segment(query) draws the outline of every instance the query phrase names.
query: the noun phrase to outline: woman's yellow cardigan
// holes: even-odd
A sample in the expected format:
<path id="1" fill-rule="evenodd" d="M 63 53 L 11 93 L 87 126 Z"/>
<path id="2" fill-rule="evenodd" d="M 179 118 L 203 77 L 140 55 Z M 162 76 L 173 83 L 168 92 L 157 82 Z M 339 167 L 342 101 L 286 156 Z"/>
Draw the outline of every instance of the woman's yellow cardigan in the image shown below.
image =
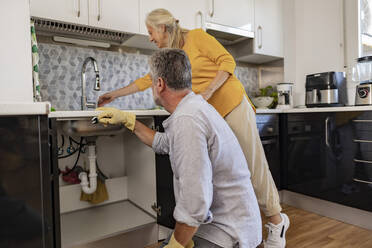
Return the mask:
<path id="1" fill-rule="evenodd" d="M 212 106 L 224 117 L 240 104 L 245 93 L 242 83 L 235 77 L 234 72 L 236 64 L 233 58 L 223 46 L 213 37 L 201 29 L 195 29 L 188 32 L 183 50 L 185 51 L 189 58 L 192 70 L 192 89 L 196 94 L 204 91 L 215 77 L 218 71 L 225 71 L 231 74 L 231 75 L 223 85 L 218 89 L 214 93 L 208 101 Z M 151 86 L 152 81 L 150 75 L 149 74 L 133 82 L 138 86 L 140 90 L 144 90 Z"/>

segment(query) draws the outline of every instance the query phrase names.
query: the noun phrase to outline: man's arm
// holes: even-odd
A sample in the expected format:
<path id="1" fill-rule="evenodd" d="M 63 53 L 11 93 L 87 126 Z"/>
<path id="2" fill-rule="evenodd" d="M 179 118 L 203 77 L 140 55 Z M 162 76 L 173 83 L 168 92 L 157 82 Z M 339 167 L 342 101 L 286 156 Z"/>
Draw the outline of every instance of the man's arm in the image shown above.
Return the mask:
<path id="1" fill-rule="evenodd" d="M 136 120 L 134 129 L 133 131 L 138 138 L 144 143 L 149 146 L 152 147 L 152 145 L 156 131 L 153 130 L 149 128 L 148 127 L 137 120 Z"/>
<path id="2" fill-rule="evenodd" d="M 98 111 L 104 111 L 98 115 L 99 122 L 105 125 L 110 124 L 115 125 L 119 125 L 121 124 L 126 126 L 129 130 L 133 131 L 140 140 L 147 145 L 153 148 L 154 151 L 161 154 L 167 154 L 169 151 L 168 139 L 165 133 L 158 133 L 148 127 L 140 122 L 136 120 L 136 116 L 132 113 L 119 110 L 115 108 L 109 107 L 102 107 L 95 109 Z"/>
<path id="3" fill-rule="evenodd" d="M 189 225 L 183 223 L 177 222 L 176 223 L 176 224 L 174 232 L 174 237 L 178 243 L 185 247 L 190 241 L 196 232 L 198 228 L 198 227 L 189 226 Z"/>
<path id="4" fill-rule="evenodd" d="M 213 219 L 213 215 L 210 209 L 213 199 L 213 178 L 212 165 L 209 156 L 207 140 L 207 128 L 193 117 L 189 116 L 182 116 L 177 118 L 173 124 L 177 127 L 177 131 L 172 137 L 174 144 L 172 166 L 175 180 L 178 190 L 176 204 L 173 215 L 177 222 L 174 237 L 180 244 L 185 245 L 190 241 L 200 225 L 210 223 Z"/>

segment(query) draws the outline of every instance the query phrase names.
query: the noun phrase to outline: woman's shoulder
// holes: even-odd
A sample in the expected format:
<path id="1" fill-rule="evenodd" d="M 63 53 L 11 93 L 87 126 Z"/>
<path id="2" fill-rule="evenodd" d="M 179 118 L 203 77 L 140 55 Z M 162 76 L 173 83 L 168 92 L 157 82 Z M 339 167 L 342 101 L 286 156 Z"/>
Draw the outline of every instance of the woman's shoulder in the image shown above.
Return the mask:
<path id="1" fill-rule="evenodd" d="M 207 34 L 203 29 L 199 28 L 197 29 L 193 29 L 188 32 L 188 36 L 189 35 L 193 37 L 197 37 L 198 36 Z"/>

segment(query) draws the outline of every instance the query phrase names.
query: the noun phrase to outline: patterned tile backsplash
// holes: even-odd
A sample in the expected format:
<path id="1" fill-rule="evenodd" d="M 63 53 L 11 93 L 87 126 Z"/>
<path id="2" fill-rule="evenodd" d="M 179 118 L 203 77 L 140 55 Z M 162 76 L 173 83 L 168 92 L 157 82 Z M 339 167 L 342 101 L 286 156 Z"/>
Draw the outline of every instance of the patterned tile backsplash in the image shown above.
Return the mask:
<path id="1" fill-rule="evenodd" d="M 92 65 L 88 65 L 86 74 L 87 78 L 87 84 L 86 89 L 88 101 L 97 101 L 98 97 L 107 92 L 120 88 L 129 84 L 138 78 L 145 75 L 149 71 L 148 60 L 148 55 L 132 53 L 123 53 L 71 46 L 58 45 L 46 43 L 39 43 L 39 54 L 40 58 L 39 69 L 40 82 L 41 86 L 41 93 L 43 101 L 50 101 L 56 110 L 81 110 L 81 70 L 83 62 L 89 55 L 97 60 L 101 78 L 101 91 L 93 91 L 95 76 Z M 151 89 L 145 91 L 117 99 L 108 105 L 122 109 L 148 109 L 156 107 L 153 101 Z M 235 73 L 244 85 L 249 96 L 258 88 L 257 72 L 256 68 L 237 66 Z"/>

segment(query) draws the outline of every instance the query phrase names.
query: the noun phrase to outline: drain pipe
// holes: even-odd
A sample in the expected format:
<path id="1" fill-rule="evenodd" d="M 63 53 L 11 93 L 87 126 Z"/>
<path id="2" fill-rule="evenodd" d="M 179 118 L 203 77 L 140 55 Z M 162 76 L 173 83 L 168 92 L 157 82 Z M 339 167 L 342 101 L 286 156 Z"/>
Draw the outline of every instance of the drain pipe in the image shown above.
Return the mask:
<path id="1" fill-rule="evenodd" d="M 90 169 L 89 170 L 89 182 L 88 180 L 88 176 L 86 172 L 82 172 L 79 174 L 79 178 L 81 181 L 80 186 L 81 184 L 83 192 L 87 194 L 91 194 L 95 192 L 97 188 L 97 183 L 96 162 L 96 146 L 94 141 L 88 143 L 88 156 Z"/>

